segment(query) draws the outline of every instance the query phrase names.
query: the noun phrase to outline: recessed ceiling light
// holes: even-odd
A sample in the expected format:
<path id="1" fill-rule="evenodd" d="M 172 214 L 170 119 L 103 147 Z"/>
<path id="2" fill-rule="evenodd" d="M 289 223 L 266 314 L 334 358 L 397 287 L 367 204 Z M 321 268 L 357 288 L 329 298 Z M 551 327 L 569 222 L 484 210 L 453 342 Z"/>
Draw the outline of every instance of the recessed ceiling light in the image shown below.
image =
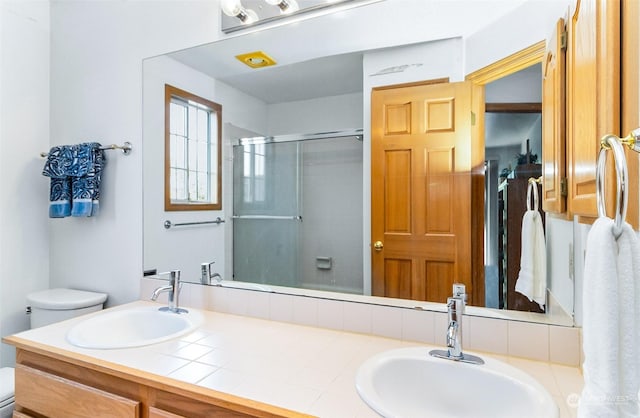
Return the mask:
<path id="1" fill-rule="evenodd" d="M 252 68 L 260 68 L 275 65 L 276 61 L 272 58 L 262 51 L 253 52 L 237 55 L 236 58 L 245 64 Z"/>

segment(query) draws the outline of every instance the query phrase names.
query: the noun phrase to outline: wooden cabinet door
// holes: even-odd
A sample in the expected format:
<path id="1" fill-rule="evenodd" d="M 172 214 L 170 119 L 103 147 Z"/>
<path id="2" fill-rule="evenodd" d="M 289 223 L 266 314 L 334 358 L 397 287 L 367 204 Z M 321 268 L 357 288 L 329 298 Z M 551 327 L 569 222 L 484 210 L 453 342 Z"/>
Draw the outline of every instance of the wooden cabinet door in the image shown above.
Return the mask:
<path id="1" fill-rule="evenodd" d="M 170 412 L 153 407 L 149 407 L 149 414 L 148 418 L 185 418 L 184 416 L 180 415 L 174 414 Z"/>
<path id="2" fill-rule="evenodd" d="M 545 212 L 560 213 L 566 212 L 566 191 L 563 195 L 562 183 L 566 181 L 566 165 L 565 152 L 566 144 L 565 111 L 566 107 L 565 98 L 565 72 L 566 31 L 564 19 L 559 19 L 553 34 L 548 41 L 543 65 L 542 98 L 542 142 L 543 177 L 542 192 L 542 207 Z"/>
<path id="3" fill-rule="evenodd" d="M 597 216 L 596 197 L 596 163 L 600 145 L 600 139 L 606 134 L 620 134 L 620 2 L 603 0 L 577 0 L 571 12 L 571 16 L 567 25 L 568 37 L 567 60 L 567 154 L 568 193 L 567 208 L 571 214 L 583 215 L 593 217 Z M 615 197 L 607 194 L 606 198 L 608 205 L 613 206 Z M 612 172 L 607 178 L 615 178 Z"/>
<path id="4" fill-rule="evenodd" d="M 640 29 L 638 25 L 640 18 L 640 3 L 636 0 L 622 0 L 622 7 L 622 67 L 622 133 L 626 134 L 640 126 L 640 88 L 639 84 L 640 76 Z M 640 163 L 640 154 L 634 151 L 625 148 L 629 174 L 627 221 L 637 230 L 640 225 L 639 193 Z"/>
<path id="5" fill-rule="evenodd" d="M 472 160 L 471 115 L 472 86 L 469 82 L 424 85 L 374 90 L 372 96 L 372 242 L 380 241 L 382 247 L 372 248 L 373 295 L 443 302 L 450 296 L 453 282 L 465 283 L 468 296 L 473 292 L 471 277 L 471 213 L 471 182 Z"/>
<path id="6" fill-rule="evenodd" d="M 140 416 L 140 403 L 136 401 L 125 398 L 57 376 L 19 364 L 15 368 L 15 402 L 17 407 L 21 407 L 49 418 L 85 418 L 102 417 L 135 418 Z"/>

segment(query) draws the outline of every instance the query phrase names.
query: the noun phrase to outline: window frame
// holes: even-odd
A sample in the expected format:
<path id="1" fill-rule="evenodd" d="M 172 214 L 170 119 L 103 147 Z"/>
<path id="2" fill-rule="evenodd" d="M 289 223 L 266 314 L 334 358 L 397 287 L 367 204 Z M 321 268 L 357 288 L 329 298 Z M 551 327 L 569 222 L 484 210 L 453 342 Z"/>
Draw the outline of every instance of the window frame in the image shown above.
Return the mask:
<path id="1" fill-rule="evenodd" d="M 216 103 L 191 93 L 165 83 L 165 118 L 164 183 L 164 211 L 222 210 L 222 106 Z M 217 173 L 215 181 L 217 182 L 216 191 L 215 195 L 211 196 L 215 198 L 215 202 L 184 202 L 176 203 L 171 200 L 171 170 L 170 159 L 171 141 L 170 122 L 172 97 L 187 102 L 192 101 L 214 113 L 211 117 L 215 117 L 217 121 L 217 126 L 215 130 L 210 130 L 209 147 L 216 147 L 217 161 L 210 161 L 210 167 L 217 167 Z M 216 135 L 216 144 L 212 142 L 212 135 Z"/>

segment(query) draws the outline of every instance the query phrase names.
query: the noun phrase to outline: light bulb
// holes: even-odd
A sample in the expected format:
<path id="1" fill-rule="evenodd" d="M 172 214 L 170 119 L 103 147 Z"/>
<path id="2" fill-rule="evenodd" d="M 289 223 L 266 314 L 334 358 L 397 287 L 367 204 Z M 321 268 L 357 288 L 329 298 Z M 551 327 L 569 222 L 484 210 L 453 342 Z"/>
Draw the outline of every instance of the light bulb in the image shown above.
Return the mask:
<path id="1" fill-rule="evenodd" d="M 299 6 L 296 0 L 283 0 L 283 3 L 287 3 L 287 7 L 284 9 L 282 9 L 282 13 L 285 14 L 293 13 L 299 10 Z"/>
<path id="2" fill-rule="evenodd" d="M 296 0 L 265 0 L 265 2 L 271 5 L 274 5 L 279 7 L 282 14 L 292 13 L 299 10 L 299 6 Z"/>
<path id="3" fill-rule="evenodd" d="M 222 0 L 221 5 L 222 11 L 228 16 L 234 17 L 238 16 L 241 12 L 243 8 L 240 0 Z"/>
<path id="4" fill-rule="evenodd" d="M 242 20 L 242 24 L 244 25 L 248 25 L 256 22 L 259 18 L 257 14 L 254 10 L 250 9 L 243 9 L 245 16 Z"/>

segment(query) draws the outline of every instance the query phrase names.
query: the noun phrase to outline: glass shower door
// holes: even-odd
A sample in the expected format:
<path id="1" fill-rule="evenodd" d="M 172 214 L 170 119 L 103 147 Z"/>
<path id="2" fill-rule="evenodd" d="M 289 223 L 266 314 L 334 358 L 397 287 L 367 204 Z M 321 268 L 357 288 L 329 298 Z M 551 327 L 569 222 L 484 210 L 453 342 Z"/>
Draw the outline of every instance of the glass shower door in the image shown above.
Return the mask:
<path id="1" fill-rule="evenodd" d="M 234 280 L 258 283 L 266 283 L 284 286 L 295 286 L 299 280 L 299 240 L 301 216 L 300 179 L 300 161 L 299 144 L 295 142 L 234 145 L 233 262 Z"/>

